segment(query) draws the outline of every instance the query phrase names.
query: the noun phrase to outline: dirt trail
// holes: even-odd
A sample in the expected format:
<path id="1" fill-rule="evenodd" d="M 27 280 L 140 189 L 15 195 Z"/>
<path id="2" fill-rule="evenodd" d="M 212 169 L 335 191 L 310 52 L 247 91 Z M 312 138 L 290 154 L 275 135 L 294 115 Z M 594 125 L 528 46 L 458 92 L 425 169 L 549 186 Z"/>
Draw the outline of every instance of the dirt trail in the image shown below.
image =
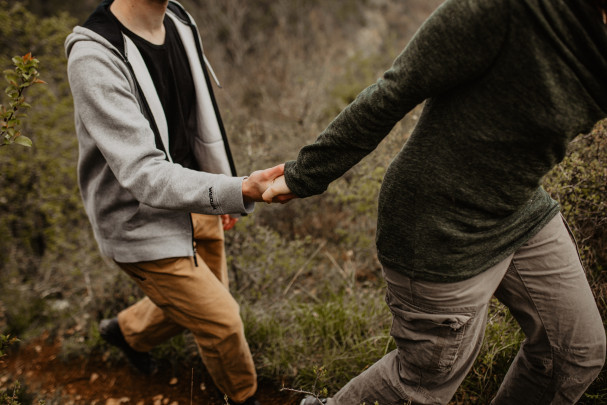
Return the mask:
<path id="1" fill-rule="evenodd" d="M 34 405 L 38 403 L 38 399 L 44 399 L 48 405 L 225 405 L 223 398 L 201 366 L 193 371 L 182 370 L 174 371 L 170 365 L 161 364 L 159 372 L 150 377 L 139 374 L 126 363 L 115 364 L 111 365 L 100 356 L 68 362 L 62 361 L 59 357 L 61 341 L 50 342 L 43 337 L 36 341 L 20 347 L 18 351 L 11 353 L 0 361 L 0 390 L 3 390 L 13 382 L 18 379 L 28 393 L 35 395 Z M 268 383 L 261 382 L 257 397 L 262 404 L 281 405 L 296 405 L 297 397 Z"/>

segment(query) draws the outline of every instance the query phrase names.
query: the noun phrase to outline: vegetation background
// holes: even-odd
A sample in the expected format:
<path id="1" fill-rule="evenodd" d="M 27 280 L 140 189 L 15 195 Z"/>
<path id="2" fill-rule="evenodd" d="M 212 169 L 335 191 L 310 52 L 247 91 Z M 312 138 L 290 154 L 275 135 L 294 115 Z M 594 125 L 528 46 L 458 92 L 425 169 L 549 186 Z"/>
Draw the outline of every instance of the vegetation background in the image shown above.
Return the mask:
<path id="1" fill-rule="evenodd" d="M 420 107 L 406 116 L 374 153 L 330 187 L 325 195 L 278 206 L 258 205 L 254 214 L 241 220 L 226 236 L 233 293 L 240 303 L 247 334 L 260 376 L 294 388 L 314 391 L 322 387 L 332 393 L 394 347 L 389 335 L 390 315 L 383 301 L 384 289 L 374 245 L 376 199 L 385 169 L 414 127 Z M 32 88 L 27 99 L 33 106 L 23 130 L 34 142 L 33 148 L 0 146 L 0 334 L 18 336 L 23 344 L 47 332 L 51 338 L 63 338 L 62 359 L 73 361 L 108 350 L 98 336 L 97 323 L 142 297 L 134 284 L 99 254 L 82 207 L 76 181 L 77 143 L 73 126 L 73 106 L 66 77 L 63 41 L 74 25 L 81 23 L 97 4 L 96 0 L 69 2 L 58 0 L 0 0 L 0 66 L 9 69 L 11 57 L 31 52 L 40 61 L 41 78 L 49 84 Z M 384 72 L 424 20 L 442 0 L 182 0 L 201 28 L 205 50 L 223 87 L 216 92 L 239 172 L 244 174 L 294 158 L 300 147 L 310 142 L 349 101 Z M 607 124 L 602 121 L 592 133 L 576 138 L 565 161 L 548 176 L 544 186 L 562 203 L 564 215 L 572 225 L 603 319 L 607 320 L 605 267 L 607 263 Z M 472 371 L 453 399 L 453 403 L 489 403 L 524 337 L 505 308 L 494 301 L 483 349 Z M 190 335 L 186 333 L 155 349 L 155 355 L 185 369 L 201 366 Z M 579 403 L 584 404 L 607 404 L 607 371 L 603 371 Z M 109 361 L 123 361 L 116 352 Z"/>

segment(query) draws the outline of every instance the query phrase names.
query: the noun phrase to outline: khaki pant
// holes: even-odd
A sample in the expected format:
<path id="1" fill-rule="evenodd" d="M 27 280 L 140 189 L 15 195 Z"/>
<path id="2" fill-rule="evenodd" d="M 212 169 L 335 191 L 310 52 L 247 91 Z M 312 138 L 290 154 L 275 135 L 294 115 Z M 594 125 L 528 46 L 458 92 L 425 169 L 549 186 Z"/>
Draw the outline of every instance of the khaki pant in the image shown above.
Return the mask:
<path id="1" fill-rule="evenodd" d="M 493 294 L 506 305 L 525 333 L 526 337 L 491 405 L 574 405 L 599 373 L 605 361 L 606 339 L 603 324 L 574 243 L 562 218 L 558 215 L 509 258 L 471 279 L 453 283 L 435 283 L 411 279 L 392 269 L 383 268 L 387 284 L 386 301 L 393 314 L 392 334 L 398 347 L 352 380 L 328 401 L 328 405 L 345 405 L 374 404 L 376 400 L 380 405 L 429 404 L 447 404 L 471 368 L 480 350 L 487 321 L 488 304 Z"/>
<path id="2" fill-rule="evenodd" d="M 243 402 L 257 390 L 256 373 L 239 313 L 239 306 L 229 292 L 223 233 L 220 217 L 192 214 L 197 253 L 196 263 L 192 257 L 172 258 L 148 262 L 117 264 L 136 281 L 147 297 L 119 313 L 118 322 L 126 340 L 135 350 L 146 352 L 158 344 L 187 329 L 193 334 L 203 361 L 218 388 L 235 402 Z"/>

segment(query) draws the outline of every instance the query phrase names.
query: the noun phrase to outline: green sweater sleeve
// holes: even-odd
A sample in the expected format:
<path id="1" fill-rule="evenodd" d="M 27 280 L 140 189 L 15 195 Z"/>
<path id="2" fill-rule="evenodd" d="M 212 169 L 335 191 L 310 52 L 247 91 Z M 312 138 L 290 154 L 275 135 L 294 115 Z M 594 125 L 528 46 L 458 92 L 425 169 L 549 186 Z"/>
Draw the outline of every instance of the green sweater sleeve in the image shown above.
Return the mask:
<path id="1" fill-rule="evenodd" d="M 455 90 L 483 74 L 496 58 L 507 34 L 510 19 L 509 0 L 447 0 L 424 23 L 407 46 L 381 78 L 361 92 L 354 101 L 341 112 L 318 137 L 314 143 L 302 148 L 296 161 L 286 162 L 285 174 L 287 185 L 300 198 L 324 192 L 330 183 L 342 175 L 368 154 L 373 151 L 399 120 L 421 102 L 436 95 Z"/>

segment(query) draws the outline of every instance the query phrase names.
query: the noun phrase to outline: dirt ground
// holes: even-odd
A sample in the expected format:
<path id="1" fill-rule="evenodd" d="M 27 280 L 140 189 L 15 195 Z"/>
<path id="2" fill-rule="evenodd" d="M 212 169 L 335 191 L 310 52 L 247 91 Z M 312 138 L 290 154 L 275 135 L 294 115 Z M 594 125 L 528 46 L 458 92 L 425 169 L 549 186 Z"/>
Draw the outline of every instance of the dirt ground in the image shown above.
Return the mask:
<path id="1" fill-rule="evenodd" d="M 91 358 L 66 362 L 60 359 L 61 342 L 43 337 L 10 353 L 0 361 L 0 391 L 5 389 L 18 379 L 27 392 L 35 396 L 33 404 L 38 404 L 39 399 L 45 400 L 47 405 L 190 405 L 226 405 L 223 397 L 214 385 L 201 365 L 199 369 L 175 371 L 170 365 L 160 364 L 159 372 L 150 377 L 140 374 L 124 362 L 109 364 L 101 355 Z M 295 405 L 300 396 L 290 392 L 281 390 L 273 384 L 261 381 L 257 396 L 262 405 Z"/>

